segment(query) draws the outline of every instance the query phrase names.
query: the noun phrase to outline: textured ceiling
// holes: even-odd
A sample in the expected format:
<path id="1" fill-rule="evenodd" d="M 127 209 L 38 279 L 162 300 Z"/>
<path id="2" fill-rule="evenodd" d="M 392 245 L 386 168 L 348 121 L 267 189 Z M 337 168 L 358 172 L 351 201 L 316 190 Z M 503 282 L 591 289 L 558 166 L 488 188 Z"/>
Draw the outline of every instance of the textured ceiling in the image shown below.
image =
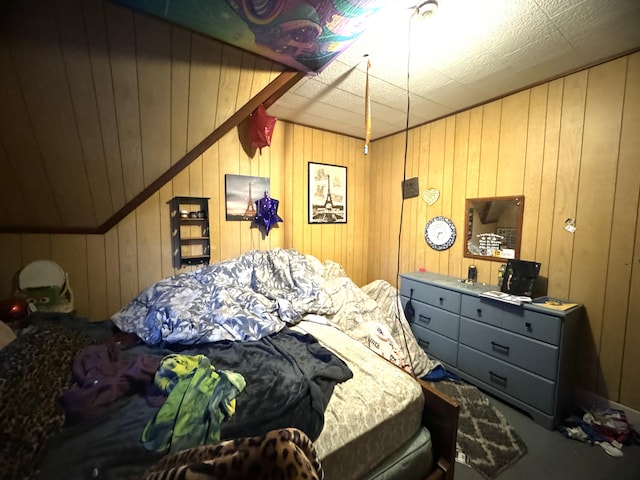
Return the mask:
<path id="1" fill-rule="evenodd" d="M 384 11 L 378 21 L 320 74 L 303 79 L 269 109 L 269 113 L 281 119 L 361 138 L 365 138 L 365 108 L 366 58 L 370 59 L 371 138 L 375 139 L 403 130 L 407 123 L 407 108 L 409 108 L 409 126 L 415 126 L 538 83 L 640 48 L 640 0 L 440 0 L 437 15 L 426 18 L 414 16 L 411 1 L 398 1 Z"/>

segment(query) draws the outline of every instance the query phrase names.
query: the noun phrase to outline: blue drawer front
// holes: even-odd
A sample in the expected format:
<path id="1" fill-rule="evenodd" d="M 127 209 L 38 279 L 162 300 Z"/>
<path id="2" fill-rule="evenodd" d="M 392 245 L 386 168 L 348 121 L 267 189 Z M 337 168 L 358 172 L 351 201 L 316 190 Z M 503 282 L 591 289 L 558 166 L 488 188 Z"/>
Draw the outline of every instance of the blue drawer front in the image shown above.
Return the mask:
<path id="1" fill-rule="evenodd" d="M 460 310 L 461 294 L 458 292 L 422 283 L 414 280 L 403 278 L 401 285 L 401 296 L 411 297 L 415 300 L 458 314 Z"/>
<path id="2" fill-rule="evenodd" d="M 452 339 L 457 341 L 459 334 L 459 316 L 444 310 L 419 302 L 412 302 L 415 310 L 414 323 Z"/>
<path id="3" fill-rule="evenodd" d="M 442 361 L 454 367 L 457 367 L 458 343 L 448 338 L 415 324 L 411 324 L 411 328 L 420 346 L 424 349 L 428 356 Z"/>
<path id="4" fill-rule="evenodd" d="M 460 342 L 477 350 L 525 369 L 554 381 L 557 375 L 558 355 L 558 347 L 534 340 L 500 329 L 468 319 L 462 318 L 460 328 Z"/>
<path id="5" fill-rule="evenodd" d="M 531 373 L 463 345 L 459 347 L 458 367 L 479 380 L 520 400 L 547 414 L 554 415 L 554 407 L 555 383 Z"/>
<path id="6" fill-rule="evenodd" d="M 530 310 L 519 307 L 511 307 L 505 309 L 502 326 L 506 329 L 556 346 L 560 344 L 562 322 L 561 318 Z"/>
<path id="7" fill-rule="evenodd" d="M 478 297 L 468 295 L 464 295 L 462 299 L 461 308 L 461 315 L 481 322 L 490 324 L 499 327 L 502 325 L 503 305 L 499 305 L 494 301 L 482 299 Z"/>

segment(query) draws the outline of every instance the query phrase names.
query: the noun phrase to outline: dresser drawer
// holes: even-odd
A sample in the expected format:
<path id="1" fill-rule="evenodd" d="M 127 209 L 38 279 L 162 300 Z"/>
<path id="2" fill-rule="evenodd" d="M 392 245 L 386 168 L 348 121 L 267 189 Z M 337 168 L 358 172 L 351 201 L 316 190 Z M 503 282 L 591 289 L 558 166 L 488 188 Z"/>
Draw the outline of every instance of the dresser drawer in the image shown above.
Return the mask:
<path id="1" fill-rule="evenodd" d="M 461 293 L 419 282 L 414 280 L 403 278 L 401 286 L 401 294 L 407 297 L 411 297 L 415 300 L 458 314 L 460 310 L 460 301 Z M 410 293 L 413 289 L 413 294 Z"/>
<path id="2" fill-rule="evenodd" d="M 502 323 L 502 327 L 511 331 L 557 346 L 560 344 L 560 340 L 562 324 L 561 318 L 529 310 L 522 308 L 509 306 L 509 308 L 505 308 Z"/>
<path id="3" fill-rule="evenodd" d="M 482 299 L 479 297 L 468 295 L 463 295 L 461 303 L 461 315 L 481 322 L 490 324 L 499 327 L 502 325 L 502 319 L 504 304 L 498 304 L 494 301 Z"/>
<path id="4" fill-rule="evenodd" d="M 426 304 L 421 302 L 416 301 L 411 303 L 413 304 L 415 311 L 414 323 L 443 335 L 454 340 L 458 340 L 459 328 L 459 316 L 450 312 Z"/>
<path id="5" fill-rule="evenodd" d="M 412 323 L 411 328 L 420 346 L 424 349 L 428 356 L 442 361 L 454 367 L 457 367 L 458 346 L 457 342 L 420 326 Z"/>
<path id="6" fill-rule="evenodd" d="M 458 368 L 466 372 L 484 383 L 508 394 L 545 413 L 553 415 L 554 407 L 555 383 L 485 354 L 472 349 L 464 345 L 459 345 Z"/>
<path id="7" fill-rule="evenodd" d="M 400 282 L 400 290 L 401 296 L 404 296 L 408 298 L 411 296 L 411 289 L 413 289 L 414 293 L 413 297 L 415 298 L 415 293 L 418 289 L 425 288 L 424 284 L 407 278 L 401 277 Z"/>
<path id="8" fill-rule="evenodd" d="M 462 318 L 460 328 L 460 342 L 482 352 L 510 363 L 554 381 L 557 376 L 558 348 L 554 346 L 525 337 L 488 325 L 464 318 Z"/>

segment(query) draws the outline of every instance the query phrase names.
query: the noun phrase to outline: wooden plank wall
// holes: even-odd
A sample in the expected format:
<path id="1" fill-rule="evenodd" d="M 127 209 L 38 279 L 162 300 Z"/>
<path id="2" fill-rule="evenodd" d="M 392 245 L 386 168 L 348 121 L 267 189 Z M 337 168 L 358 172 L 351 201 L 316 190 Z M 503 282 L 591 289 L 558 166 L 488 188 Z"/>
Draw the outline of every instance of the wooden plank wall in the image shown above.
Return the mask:
<path id="1" fill-rule="evenodd" d="M 580 385 L 586 389 L 639 410 L 640 406 L 640 382 L 634 371 L 640 360 L 640 294 L 640 138 L 640 53 L 634 54 L 561 78 L 409 131 L 405 178 L 419 177 L 421 191 L 432 187 L 440 190 L 440 199 L 431 207 L 418 197 L 400 204 L 402 169 L 391 166 L 404 160 L 404 133 L 373 142 L 370 187 L 378 214 L 369 217 L 369 279 L 382 278 L 395 284 L 398 261 L 402 271 L 426 270 L 464 278 L 469 264 L 477 265 L 479 282 L 495 283 L 499 262 L 466 259 L 463 255 L 464 198 L 525 194 L 525 205 L 521 258 L 542 262 L 541 275 L 548 278 L 548 294 L 586 304 L 587 316 L 580 351 Z M 440 253 L 428 248 L 423 237 L 425 222 L 436 215 L 450 216 L 458 228 L 459 238 L 451 249 Z M 399 258 L 391 238 L 396 234 L 401 211 L 402 232 Z M 567 218 L 575 219 L 578 230 L 572 235 L 563 228 Z"/>
<path id="2" fill-rule="evenodd" d="M 273 73 L 284 71 L 283 66 L 109 0 L 38 0 L 30 2 L 12 2 L 7 5 L 0 20 L 0 157 L 0 225 L 10 231 L 63 231 L 74 228 L 78 231 L 91 231 L 104 224 L 242 106 L 272 78 Z"/>
<path id="3" fill-rule="evenodd" d="M 82 217 L 82 224 L 95 227 L 116 212 L 275 79 L 283 66 L 107 0 L 59 0 L 12 3 L 5 21 L 0 22 L 0 106 L 5 115 L 0 116 L 0 219 L 4 224 L 53 226 L 62 229 Z M 242 127 L 224 137 L 105 235 L 0 235 L 0 299 L 12 293 L 15 274 L 32 260 L 47 258 L 57 261 L 69 272 L 78 312 L 92 319 L 104 319 L 153 282 L 175 273 L 171 261 L 167 200 L 177 195 L 210 197 L 212 260 L 226 259 L 253 248 L 292 247 L 343 263 L 356 281 L 366 280 L 366 253 L 365 230 L 356 213 L 366 199 L 367 172 L 359 162 L 359 142 L 354 139 L 281 123 L 276 128 L 271 147 L 264 149 L 261 158 L 239 140 Z M 244 222 L 226 222 L 224 200 L 224 175 L 228 173 L 271 177 L 271 195 L 281 200 L 281 208 L 300 221 L 295 227 L 289 220 L 264 238 Z M 345 225 L 307 225 L 306 220 L 306 161 L 349 165 L 349 223 Z M 71 201 L 58 199 L 60 192 L 70 192 Z"/>
<path id="4" fill-rule="evenodd" d="M 370 161 L 363 153 L 363 141 L 354 138 L 296 125 L 284 123 L 285 137 L 283 191 L 284 204 L 280 203 L 285 215 L 284 244 L 286 248 L 293 248 L 307 254 L 313 255 L 323 261 L 330 260 L 341 264 L 356 284 L 363 285 L 368 282 L 367 261 L 369 250 L 366 233 L 371 212 L 368 207 L 370 195 L 368 183 Z M 347 166 L 347 224 L 308 224 L 308 162 Z"/>
<path id="5" fill-rule="evenodd" d="M 357 284 L 363 284 L 367 277 L 366 213 L 362 215 L 368 200 L 368 163 L 362 154 L 362 141 L 353 138 L 281 122 L 275 128 L 270 147 L 252 155 L 245 151 L 234 129 L 105 235 L 72 235 L 8 234 L 0 235 L 0 274 L 2 298 L 12 292 L 15 274 L 25 265 L 36 259 L 53 259 L 68 271 L 78 313 L 94 320 L 106 319 L 153 282 L 193 267 L 176 270 L 172 268 L 168 201 L 175 196 L 203 196 L 210 197 L 211 262 L 230 258 L 253 249 L 290 248 L 341 264 Z M 271 197 L 280 199 L 279 213 L 284 220 L 265 237 L 248 222 L 227 221 L 224 202 L 225 174 L 235 174 L 270 177 Z M 347 166 L 348 194 L 348 223 L 332 225 L 307 224 L 307 165 L 309 161 Z M 257 93 L 251 89 L 252 81 L 240 79 L 238 83 L 248 85 L 247 98 Z"/>

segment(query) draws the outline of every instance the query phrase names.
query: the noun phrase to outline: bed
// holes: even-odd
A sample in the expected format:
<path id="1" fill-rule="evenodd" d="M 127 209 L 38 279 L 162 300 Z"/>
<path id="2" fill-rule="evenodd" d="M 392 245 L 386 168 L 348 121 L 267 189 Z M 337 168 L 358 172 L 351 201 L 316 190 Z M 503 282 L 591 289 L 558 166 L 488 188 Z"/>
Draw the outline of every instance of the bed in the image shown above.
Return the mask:
<path id="1" fill-rule="evenodd" d="M 0 385 L 1 429 L 0 452 L 6 478 L 69 478 L 174 478 L 190 478 L 187 469 L 222 463 L 222 455 L 246 454 L 250 440 L 279 434 L 285 449 L 294 448 L 322 479 L 453 478 L 458 405 L 427 382 L 417 379 L 435 366 L 417 345 L 402 314 L 395 289 L 380 280 L 359 289 L 336 263 L 324 262 L 292 250 L 250 251 L 240 257 L 164 280 L 149 287 L 108 321 L 89 323 L 68 314 L 34 315 L 25 331 L 0 351 Z M 201 421 L 201 385 L 211 385 L 204 408 L 206 422 Z M 172 388 L 161 392 L 158 372 Z M 95 377 L 96 365 L 111 376 Z M 188 388 L 179 373 L 189 369 Z M 183 387 L 183 398 L 174 396 Z M 171 405 L 180 405 L 167 416 Z M 215 452 L 206 445 L 219 446 Z"/>

